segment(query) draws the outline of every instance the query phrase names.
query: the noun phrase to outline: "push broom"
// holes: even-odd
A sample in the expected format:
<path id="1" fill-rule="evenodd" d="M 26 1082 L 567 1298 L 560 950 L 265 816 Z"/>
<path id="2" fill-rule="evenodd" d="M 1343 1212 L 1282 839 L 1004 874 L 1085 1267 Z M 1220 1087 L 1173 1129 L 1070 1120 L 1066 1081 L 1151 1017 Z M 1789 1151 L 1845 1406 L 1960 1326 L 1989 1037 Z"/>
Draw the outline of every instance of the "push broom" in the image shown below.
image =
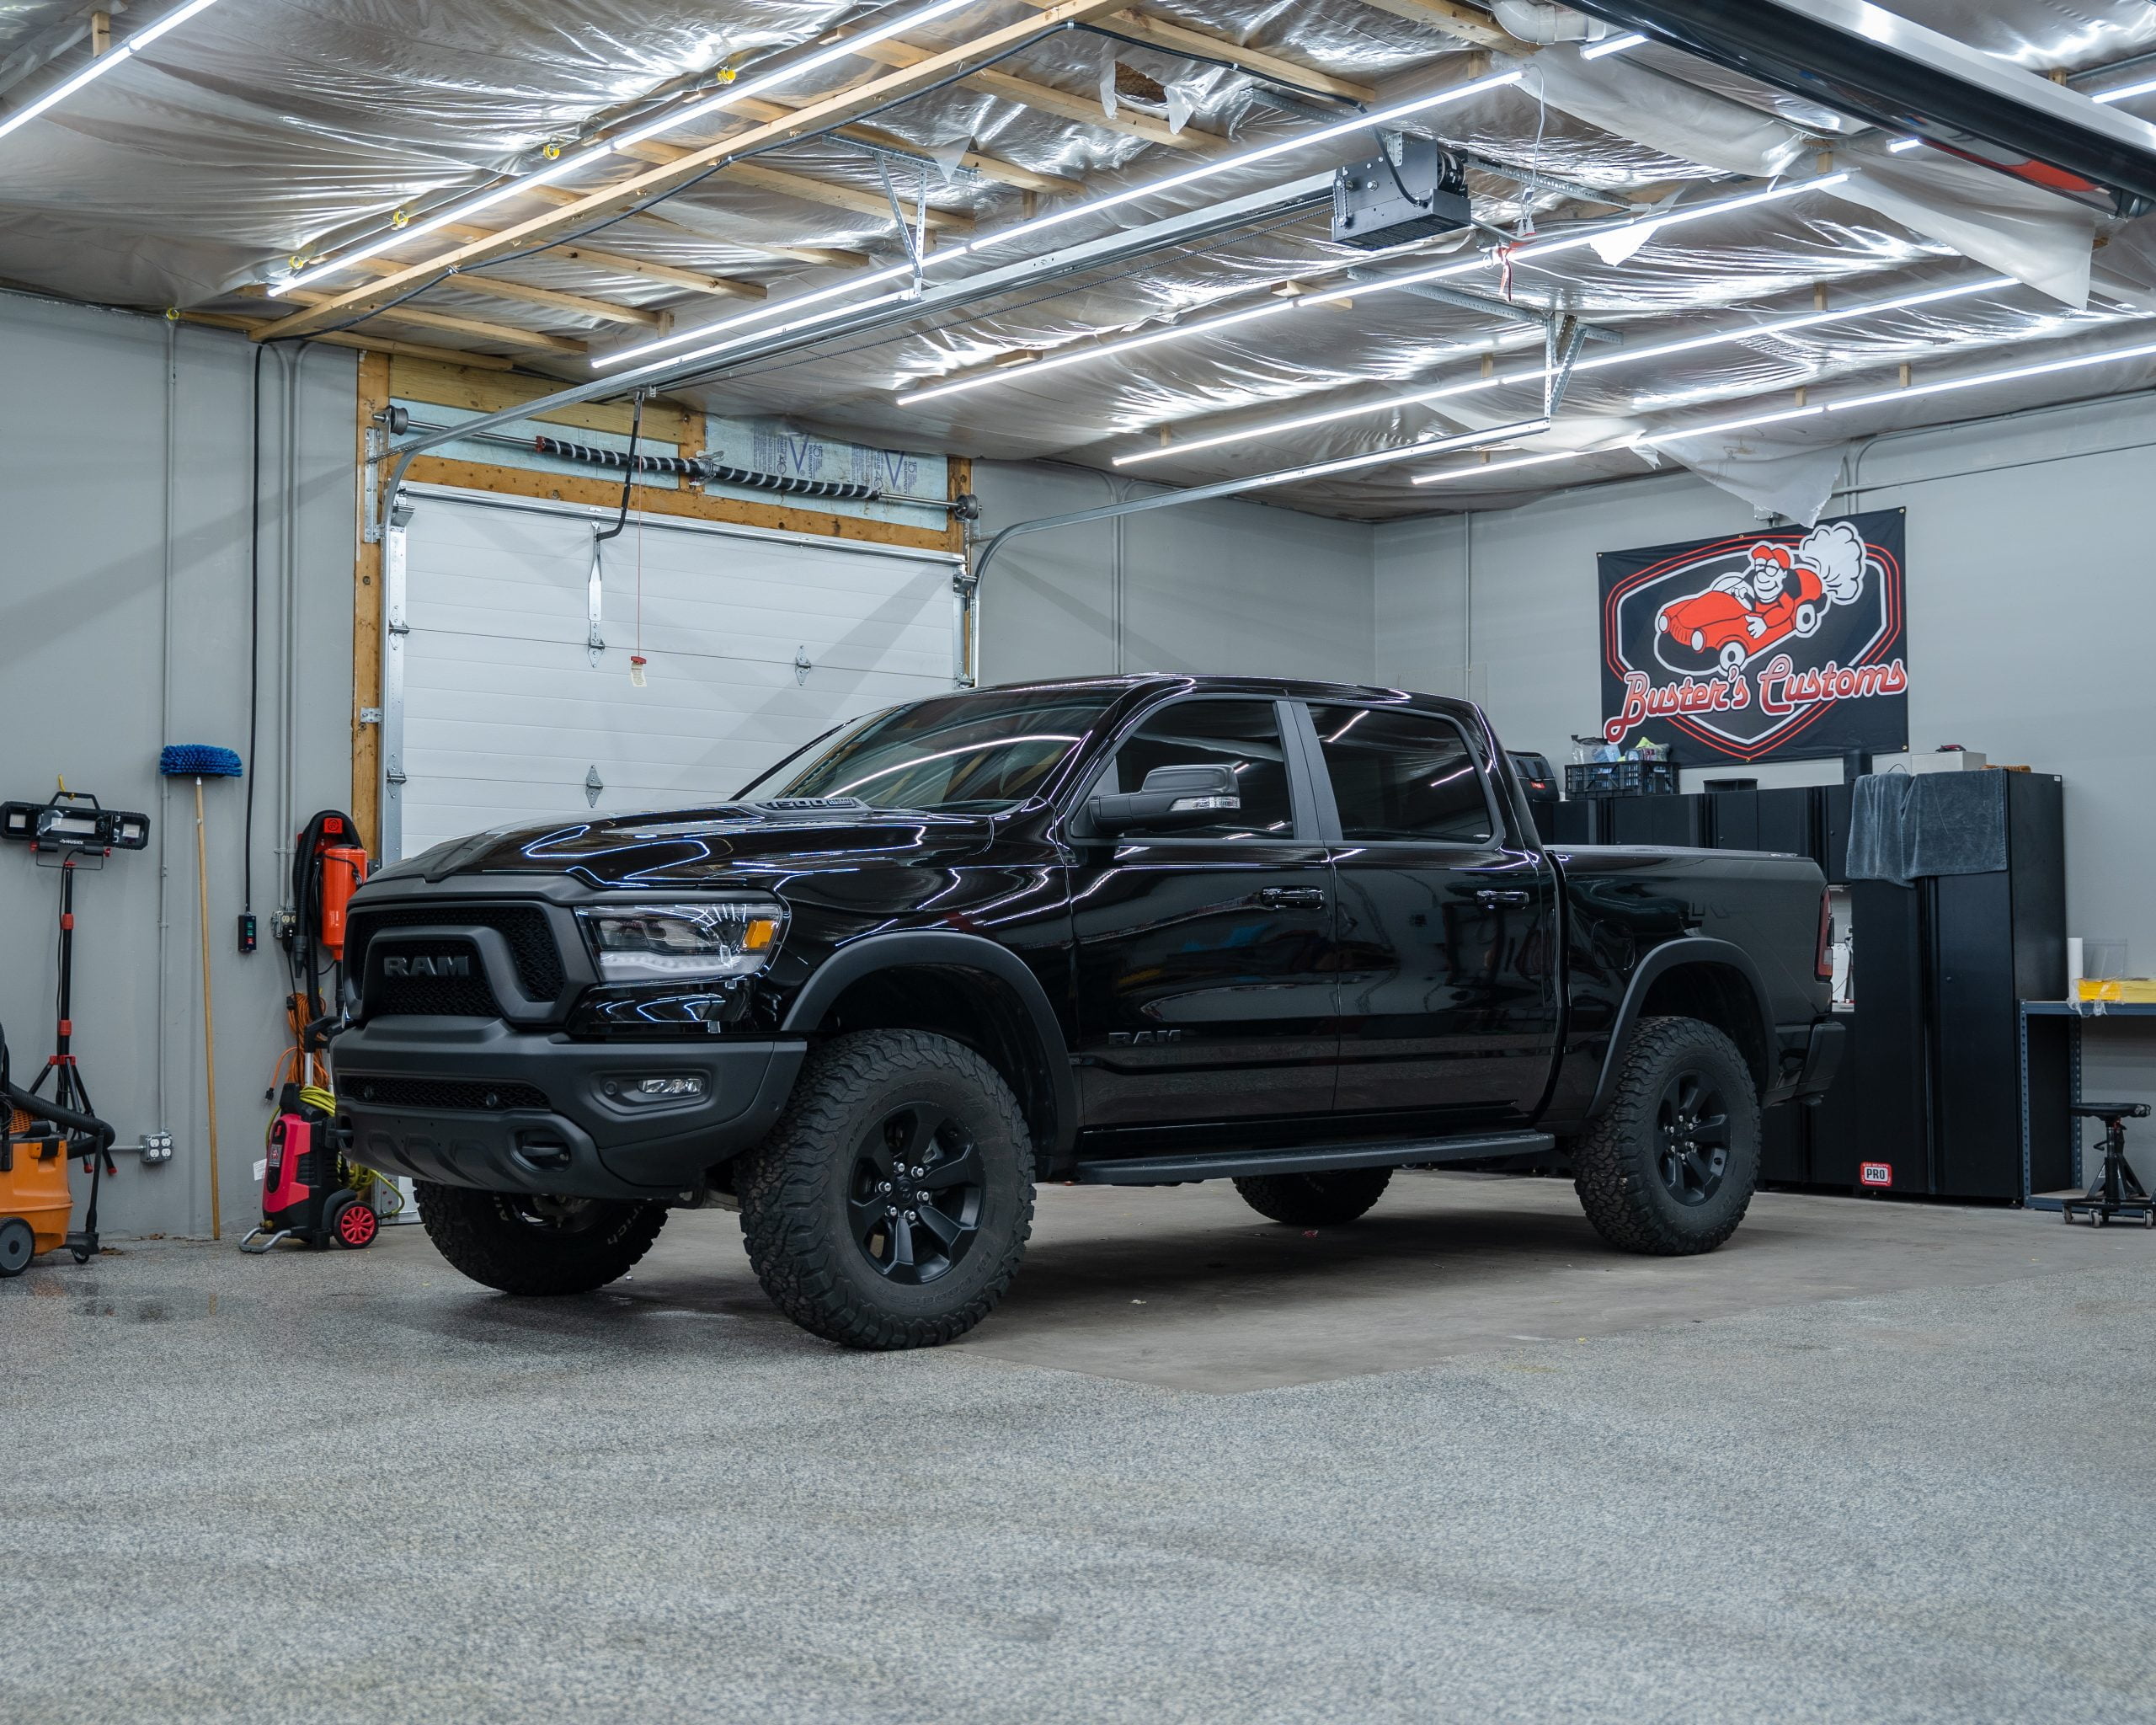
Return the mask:
<path id="1" fill-rule="evenodd" d="M 243 771 L 240 756 L 229 749 L 207 745 L 170 745 L 162 749 L 158 770 L 164 777 L 194 778 L 205 1040 L 211 1211 L 213 1240 L 221 1240 L 214 1033 L 206 877 L 206 849 L 203 783 L 205 777 L 239 777 Z"/>

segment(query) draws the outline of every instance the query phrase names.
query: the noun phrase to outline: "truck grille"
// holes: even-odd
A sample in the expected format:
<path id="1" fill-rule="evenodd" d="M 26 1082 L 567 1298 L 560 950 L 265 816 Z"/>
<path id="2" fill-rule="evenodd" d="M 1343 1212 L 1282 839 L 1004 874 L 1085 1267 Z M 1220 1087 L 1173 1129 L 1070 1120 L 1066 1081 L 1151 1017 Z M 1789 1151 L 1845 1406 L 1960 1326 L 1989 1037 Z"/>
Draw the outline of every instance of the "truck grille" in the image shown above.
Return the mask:
<path id="1" fill-rule="evenodd" d="M 532 1000 L 550 1001 L 560 994 L 566 983 L 566 974 L 547 912 L 537 905 L 470 905 L 451 901 L 432 905 L 352 911 L 348 932 L 346 963 L 347 975 L 365 975 L 366 944 L 377 934 L 416 927 L 483 927 L 500 932 L 510 947 L 520 984 Z M 473 1008 L 404 1007 L 383 1011 L 471 1012 Z M 475 1010 L 491 1014 L 497 1010 L 483 981 L 478 986 L 488 1002 Z"/>
<path id="2" fill-rule="evenodd" d="M 383 977 L 369 996 L 369 1016 L 435 1015 L 499 1017 L 502 1011 L 483 974 L 478 971 L 475 953 L 473 975 L 465 977 Z"/>
<path id="3" fill-rule="evenodd" d="M 339 1076 L 339 1090 L 344 1099 L 385 1108 L 477 1112 L 547 1109 L 550 1105 L 545 1092 L 528 1084 L 446 1078 L 414 1078 L 360 1075 Z"/>

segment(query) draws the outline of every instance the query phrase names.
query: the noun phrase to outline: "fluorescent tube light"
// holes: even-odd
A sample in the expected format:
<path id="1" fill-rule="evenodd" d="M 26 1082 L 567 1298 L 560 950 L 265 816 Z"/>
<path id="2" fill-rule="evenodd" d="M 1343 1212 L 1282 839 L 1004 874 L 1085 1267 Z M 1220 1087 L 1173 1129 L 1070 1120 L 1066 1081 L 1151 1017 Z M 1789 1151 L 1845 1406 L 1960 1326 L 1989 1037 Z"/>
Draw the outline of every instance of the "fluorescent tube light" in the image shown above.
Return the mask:
<path id="1" fill-rule="evenodd" d="M 1175 339 L 1210 333 L 1293 311 L 1298 307 L 1294 300 L 1279 300 L 1214 318 L 1171 325 L 1107 344 L 1061 350 L 1028 362 L 1011 365 L 899 396 L 896 404 L 909 406 L 1024 377 L 1032 377 L 1114 353 L 1125 353 Z"/>
<path id="2" fill-rule="evenodd" d="M 345 270 L 350 266 L 392 249 L 412 239 L 464 221 L 516 195 L 566 178 L 610 154 L 609 147 L 602 146 L 562 159 L 530 175 L 502 183 L 472 198 L 386 233 L 370 242 L 267 286 L 266 293 L 275 297 Z"/>
<path id="3" fill-rule="evenodd" d="M 2015 367 L 2001 368 L 1939 382 L 1876 392 L 1831 403 L 1755 414 L 1644 435 L 1637 441 L 1657 445 L 1765 425 L 1785 422 L 1915 398 L 2142 358 L 2156 357 L 2156 340 L 2127 347 Z M 1417 477 L 1413 483 L 1421 486 L 1606 452 L 1627 446 L 1622 443 L 1585 450 L 1548 452 Z"/>
<path id="4" fill-rule="evenodd" d="M 208 8 L 216 0 L 190 0 L 125 39 L 32 102 L 0 119 L 0 138 L 7 136 L 54 107 L 85 86 L 115 69 L 163 35 Z"/>
<path id="5" fill-rule="evenodd" d="M 1466 478 L 1476 477 L 1565 461 L 1625 448 L 1625 443 L 1589 449 L 1546 452 L 1452 469 L 1417 477 L 1412 483 L 1419 486 L 1440 483 Z"/>
<path id="6" fill-rule="evenodd" d="M 2114 350 L 1979 373 L 1970 377 L 1879 392 L 1828 404 L 1826 411 L 1834 412 L 2107 364 L 2156 355 L 2156 340 L 2120 350 Z"/>
<path id="7" fill-rule="evenodd" d="M 2149 79 L 2095 94 L 2092 98 L 2096 103 L 2108 104 L 2156 92 L 2156 79 Z"/>
<path id="8" fill-rule="evenodd" d="M 1829 410 L 1825 404 L 1812 404 L 1797 408 L 1763 413 L 1648 435 L 1641 441 L 1655 444 L 1679 441 L 1776 423 L 1822 415 Z"/>
<path id="9" fill-rule="evenodd" d="M 1646 43 L 1649 39 L 1643 34 L 1635 32 L 1607 38 L 1582 46 L 1580 51 L 1580 58 L 1591 61 L 1618 54 Z"/>
<path id="10" fill-rule="evenodd" d="M 1203 334 L 1240 323 L 1309 307 L 1397 291 L 1431 281 L 1470 275 L 1491 266 L 1495 254 L 1482 253 L 1430 269 L 1274 302 L 1241 312 L 1172 325 L 1134 337 L 1069 350 L 1025 365 L 1009 366 L 897 395 L 896 405 L 908 406 L 1039 373 L 1043 370 L 1117 355 L 1161 342 Z M 1843 183 L 1849 174 L 1836 173 L 1657 216 L 1632 219 L 1665 225 L 1693 220 Z M 1564 236 L 1517 247 L 1510 254 L 1516 263 L 1588 244 L 1593 238 L 1633 224 L 1620 222 L 1596 227 L 1588 232 Z"/>
<path id="11" fill-rule="evenodd" d="M 1230 155 L 1214 158 L 1182 172 L 1068 206 L 959 244 L 940 248 L 921 259 L 924 272 L 1048 230 L 1341 137 L 1364 131 L 1519 82 L 1524 74 L 1516 70 L 1404 100 L 1391 106 Z M 707 324 L 594 358 L 593 369 L 604 371 L 646 355 L 701 339 L 719 329 L 759 323 L 789 314 L 806 296 L 791 296 L 718 323 Z M 896 274 L 911 274 L 909 264 L 818 291 L 818 297 L 825 298 Z"/>
<path id="12" fill-rule="evenodd" d="M 932 3 L 828 45 L 819 51 L 751 81 L 731 84 L 686 109 L 660 115 L 645 125 L 609 142 L 609 147 L 619 151 L 632 147 L 849 57 L 857 57 L 862 49 L 891 38 L 958 10 L 980 3 L 980 0 L 937 0 Z"/>
<path id="13" fill-rule="evenodd" d="M 1536 434 L 1549 430 L 1551 421 L 1543 419 L 1499 427 L 1417 441 L 1355 456 L 1325 461 L 1261 476 L 1242 489 L 1257 489 L 1388 463 L 1422 456 L 1492 443 Z"/>
<path id="14" fill-rule="evenodd" d="M 343 271 L 346 267 L 378 255 L 408 240 L 459 222 L 519 194 L 558 181 L 588 165 L 855 54 L 862 48 L 900 34 L 980 0 L 935 0 L 933 3 L 892 19 L 747 83 L 730 85 L 702 101 L 662 115 L 620 136 L 598 143 L 534 173 L 516 178 L 398 229 L 268 286 L 272 296 Z M 193 10 L 212 0 L 192 0 Z"/>
<path id="15" fill-rule="evenodd" d="M 1578 360 L 1572 369 L 1576 375 L 1721 345 L 1737 345 L 1755 339 L 1946 301 L 2019 285 L 2014 277 L 1991 276 L 1972 282 L 1907 294 L 1882 301 L 1797 314 L 1637 348 L 1627 347 Z M 1412 391 L 1370 402 L 1315 411 L 1198 439 L 1177 441 L 1114 457 L 1114 466 L 1123 467 L 1379 412 L 1501 388 L 1540 382 L 1551 374 L 1546 364 Z"/>
<path id="16" fill-rule="evenodd" d="M 1901 154 L 1920 147 L 1924 141 L 1919 136 L 1908 136 L 1897 139 L 1887 146 L 1889 153 Z"/>

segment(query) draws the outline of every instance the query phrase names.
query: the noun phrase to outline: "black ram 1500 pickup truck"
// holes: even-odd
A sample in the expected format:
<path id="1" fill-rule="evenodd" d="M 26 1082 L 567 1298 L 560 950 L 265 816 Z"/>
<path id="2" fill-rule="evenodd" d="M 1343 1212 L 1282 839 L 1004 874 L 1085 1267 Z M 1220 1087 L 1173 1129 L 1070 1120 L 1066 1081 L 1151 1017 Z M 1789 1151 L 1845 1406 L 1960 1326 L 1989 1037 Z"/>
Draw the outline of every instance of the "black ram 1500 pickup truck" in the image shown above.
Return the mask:
<path id="1" fill-rule="evenodd" d="M 738 1206 L 751 1263 L 774 1302 L 814 1333 L 859 1348 L 905 1348 L 953 1338 L 990 1312 L 1022 1260 L 1038 1180 L 1155 1185 L 1227 1177 L 1260 1214 L 1299 1226 L 1345 1225 L 1371 1207 L 1397 1167 L 1569 1167 L 1592 1223 L 1615 1247 L 1661 1255 L 1710 1250 L 1738 1226 L 1757 1177 L 1761 1108 L 1822 1092 L 1839 1056 L 1840 1027 L 1828 1017 L 1822 876 L 1809 860 L 1754 853 L 1543 846 L 1512 766 L 1476 708 L 1390 689 L 1157 676 L 966 691 L 873 714 L 822 736 L 725 804 L 478 834 L 382 870 L 352 900 L 334 1080 L 354 1158 L 414 1178 L 424 1224 L 449 1262 L 482 1283 L 518 1295 L 584 1292 L 622 1274 L 676 1207 Z"/>

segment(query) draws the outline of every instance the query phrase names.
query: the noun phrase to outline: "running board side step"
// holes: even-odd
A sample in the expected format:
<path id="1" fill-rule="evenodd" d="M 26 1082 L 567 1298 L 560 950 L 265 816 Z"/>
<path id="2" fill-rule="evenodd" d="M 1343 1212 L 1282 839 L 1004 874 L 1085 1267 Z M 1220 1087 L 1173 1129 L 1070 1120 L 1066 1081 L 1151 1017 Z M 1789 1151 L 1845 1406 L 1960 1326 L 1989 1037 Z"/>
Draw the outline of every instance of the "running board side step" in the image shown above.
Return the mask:
<path id="1" fill-rule="evenodd" d="M 1091 1160 L 1079 1162 L 1075 1176 L 1078 1183 L 1135 1185 L 1164 1184 L 1256 1175 L 1278 1175 L 1464 1162 L 1552 1151 L 1557 1142 L 1552 1135 L 1533 1130 L 1417 1140 Z"/>

